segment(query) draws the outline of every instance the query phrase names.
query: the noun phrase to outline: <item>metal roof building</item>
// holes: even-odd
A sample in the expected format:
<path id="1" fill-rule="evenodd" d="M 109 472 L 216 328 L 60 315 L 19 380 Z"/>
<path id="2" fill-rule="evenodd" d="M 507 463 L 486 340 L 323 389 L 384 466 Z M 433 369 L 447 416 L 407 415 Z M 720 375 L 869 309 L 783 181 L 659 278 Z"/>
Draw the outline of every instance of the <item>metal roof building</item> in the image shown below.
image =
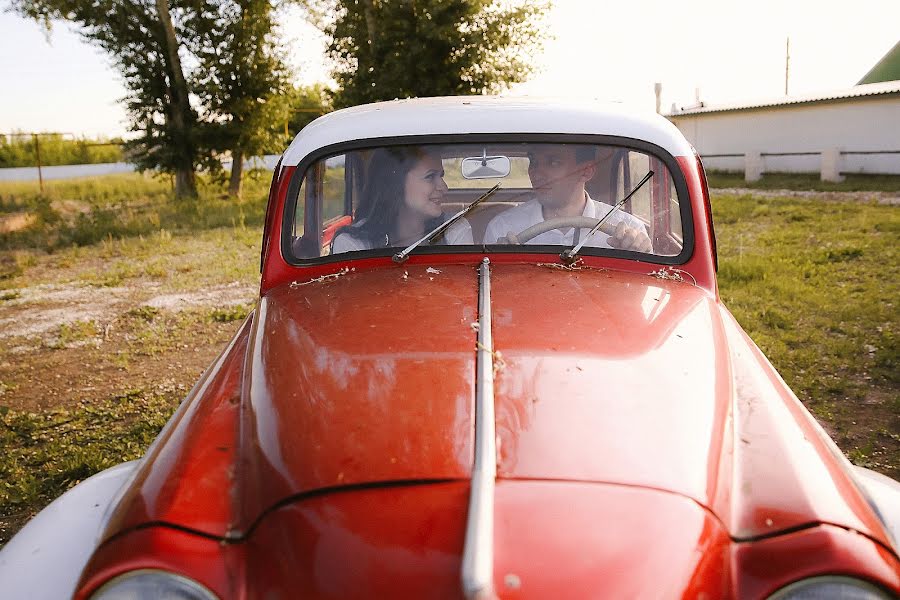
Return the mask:
<path id="1" fill-rule="evenodd" d="M 762 172 L 820 172 L 825 180 L 840 180 L 842 174 L 859 173 L 900 174 L 900 79 L 863 84 L 840 90 L 751 101 L 742 104 L 710 105 L 705 104 L 677 109 L 666 115 L 682 132 L 702 156 L 707 169 L 745 172 L 748 180 L 757 179 Z M 875 79 L 900 68 L 900 43 L 863 78 Z"/>

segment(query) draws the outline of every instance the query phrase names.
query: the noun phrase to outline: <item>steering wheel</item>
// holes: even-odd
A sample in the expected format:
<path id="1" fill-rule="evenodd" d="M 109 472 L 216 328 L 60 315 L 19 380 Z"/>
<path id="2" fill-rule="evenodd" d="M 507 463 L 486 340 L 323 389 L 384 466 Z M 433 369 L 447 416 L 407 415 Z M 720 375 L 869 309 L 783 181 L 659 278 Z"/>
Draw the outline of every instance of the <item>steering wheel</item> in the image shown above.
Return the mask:
<path id="1" fill-rule="evenodd" d="M 582 216 L 575 216 L 573 217 L 558 217 L 546 220 L 531 226 L 523 230 L 517 234 L 510 233 L 504 238 L 511 244 L 524 244 L 541 234 L 555 229 L 566 228 L 570 227 L 589 230 L 596 226 L 600 219 Z M 615 226 L 607 222 L 602 225 L 599 230 L 608 235 L 613 236 L 615 233 Z"/>

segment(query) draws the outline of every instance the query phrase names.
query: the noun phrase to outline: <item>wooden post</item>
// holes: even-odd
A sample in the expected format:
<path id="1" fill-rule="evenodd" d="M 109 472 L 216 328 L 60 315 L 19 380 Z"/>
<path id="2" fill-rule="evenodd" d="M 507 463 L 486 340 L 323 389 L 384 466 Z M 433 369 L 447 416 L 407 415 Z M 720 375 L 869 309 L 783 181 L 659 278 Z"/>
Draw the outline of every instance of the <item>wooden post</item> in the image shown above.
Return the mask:
<path id="1" fill-rule="evenodd" d="M 39 180 L 40 191 L 42 195 L 44 191 L 43 185 L 42 174 L 41 161 L 39 149 L 39 137 L 37 133 L 32 134 L 35 144 L 35 149 Z"/>

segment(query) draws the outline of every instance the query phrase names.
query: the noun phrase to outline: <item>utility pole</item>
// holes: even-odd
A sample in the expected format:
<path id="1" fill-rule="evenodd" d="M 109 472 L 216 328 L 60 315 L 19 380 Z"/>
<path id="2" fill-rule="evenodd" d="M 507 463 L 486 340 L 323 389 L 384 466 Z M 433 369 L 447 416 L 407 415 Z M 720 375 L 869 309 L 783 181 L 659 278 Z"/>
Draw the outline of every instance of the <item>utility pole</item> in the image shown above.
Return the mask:
<path id="1" fill-rule="evenodd" d="M 786 42 L 786 49 L 785 72 L 785 89 L 784 93 L 786 97 L 788 94 L 789 68 L 790 55 L 789 53 L 790 43 L 790 39 L 788 35 Z"/>

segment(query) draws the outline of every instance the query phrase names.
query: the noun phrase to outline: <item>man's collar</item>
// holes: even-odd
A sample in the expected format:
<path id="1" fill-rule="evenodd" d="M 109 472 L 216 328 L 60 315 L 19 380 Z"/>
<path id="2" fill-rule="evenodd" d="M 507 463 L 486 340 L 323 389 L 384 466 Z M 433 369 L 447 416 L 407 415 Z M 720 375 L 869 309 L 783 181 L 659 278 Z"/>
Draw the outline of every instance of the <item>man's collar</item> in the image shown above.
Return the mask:
<path id="1" fill-rule="evenodd" d="M 595 204 L 590 197 L 586 190 L 584 192 L 584 207 L 581 214 L 583 216 L 594 217 L 596 211 L 594 206 Z M 535 193 L 530 200 L 537 204 L 539 208 L 541 220 L 546 220 L 553 217 L 545 217 L 543 204 L 540 201 Z"/>
<path id="2" fill-rule="evenodd" d="M 585 192 L 585 206 L 582 215 L 586 217 L 597 218 L 596 204 L 590 196 L 586 190 Z"/>

